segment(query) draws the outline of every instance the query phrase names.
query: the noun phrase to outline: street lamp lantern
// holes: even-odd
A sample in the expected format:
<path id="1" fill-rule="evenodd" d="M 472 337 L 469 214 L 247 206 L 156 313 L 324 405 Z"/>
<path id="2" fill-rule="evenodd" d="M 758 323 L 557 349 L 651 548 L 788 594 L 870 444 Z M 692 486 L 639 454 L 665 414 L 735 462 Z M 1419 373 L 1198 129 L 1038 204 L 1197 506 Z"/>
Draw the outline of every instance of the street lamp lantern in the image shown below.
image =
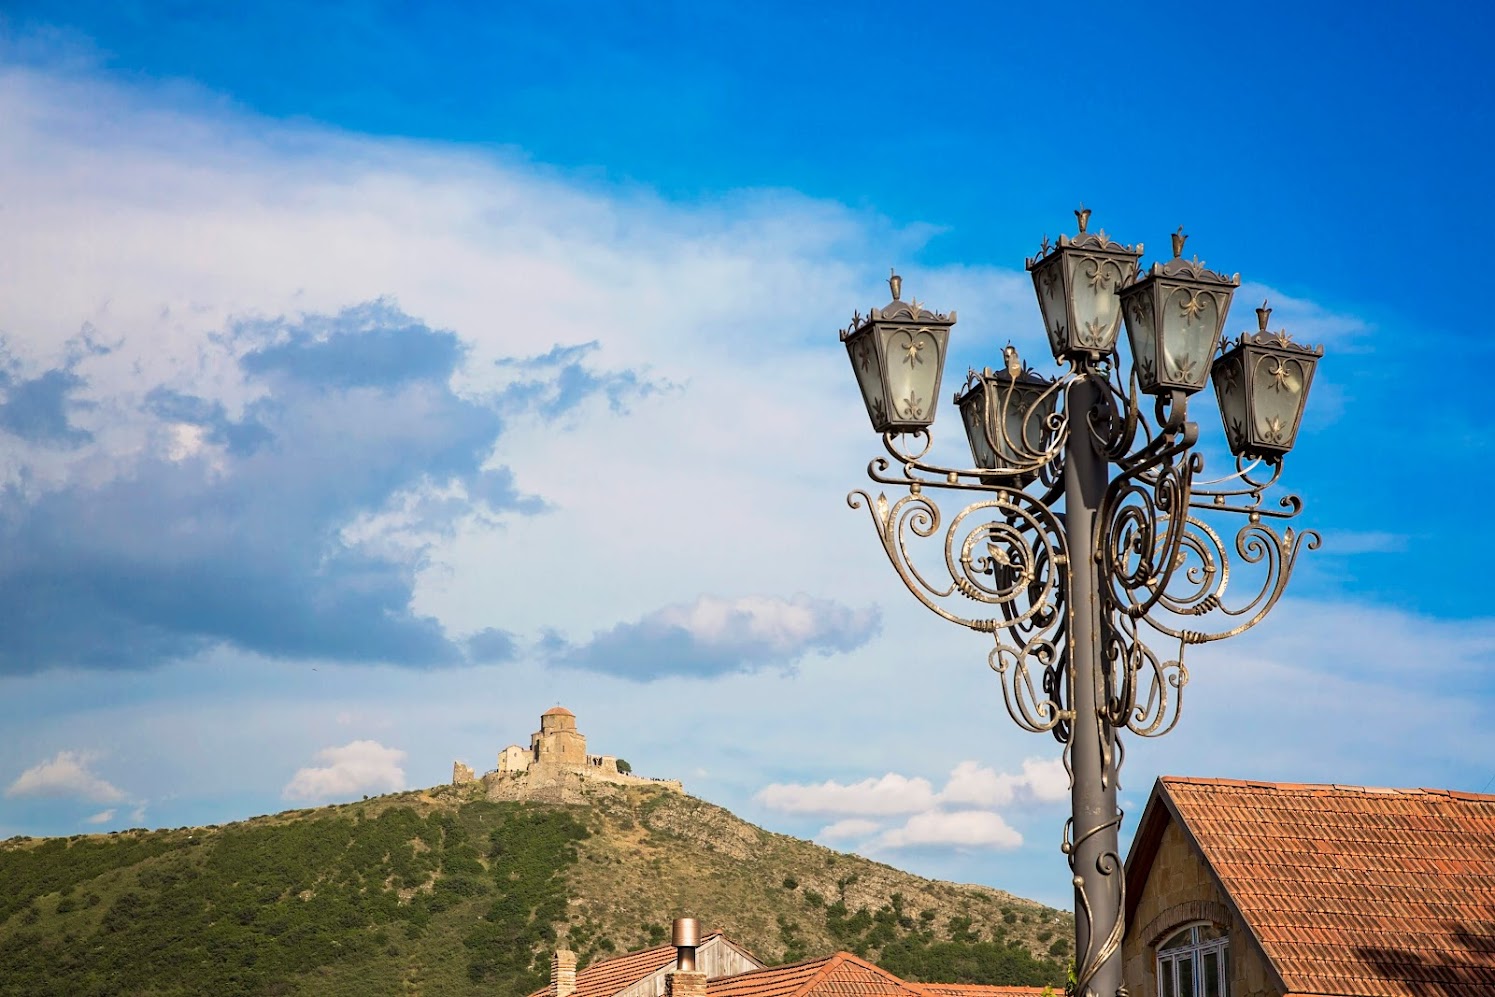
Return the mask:
<path id="1" fill-rule="evenodd" d="M 1080 208 L 1078 236 L 1061 236 L 1028 262 L 1053 355 L 1069 368 L 1053 381 L 1028 369 L 1010 344 L 999 367 L 973 371 L 955 397 L 976 467 L 946 468 L 929 460 L 933 406 L 949 331 L 955 320 L 900 300 L 900 279 L 892 278 L 893 301 L 842 331 L 867 410 L 888 454 L 868 464 L 869 478 L 902 494 L 851 492 L 849 505 L 867 510 L 888 559 L 910 593 L 943 618 L 992 638 L 986 661 L 999 678 L 1007 711 L 1021 727 L 1059 740 L 1071 782 L 1071 815 L 1061 840 L 1075 887 L 1076 997 L 1116 997 L 1123 992 L 1120 959 L 1124 912 L 1117 799 L 1122 733 L 1158 737 L 1176 726 L 1190 674 L 1183 661 L 1189 647 L 1238 635 L 1260 622 L 1279 601 L 1301 551 L 1319 547 L 1317 533 L 1278 526 L 1300 514 L 1303 503 L 1292 494 L 1267 501 L 1294 441 L 1321 351 L 1267 331 L 1268 309 L 1258 310 L 1259 330 L 1222 345 L 1221 332 L 1239 276 L 1226 277 L 1182 256 L 1183 229 L 1173 236 L 1173 259 L 1137 277 L 1141 251 L 1086 232 L 1090 211 Z M 1198 426 L 1188 418 L 1188 402 L 1212 375 L 1236 470 L 1222 479 L 1199 481 Z M 1123 370 L 1116 335 L 1124 315 L 1131 348 L 1131 374 Z M 941 512 L 938 495 L 975 495 L 950 516 Z M 1214 518 L 1236 517 L 1234 537 Z"/>
<path id="2" fill-rule="evenodd" d="M 1234 344 L 1222 344 L 1222 353 L 1212 364 L 1212 374 L 1228 444 L 1234 456 L 1277 461 L 1293 447 L 1321 349 L 1292 342 L 1286 331 L 1269 332 L 1267 327 L 1272 310 L 1264 303 L 1257 311 L 1259 329 L 1256 333 L 1241 333 Z"/>
<path id="3" fill-rule="evenodd" d="M 934 418 L 950 330 L 957 318 L 953 311 L 946 315 L 927 310 L 916 301 L 901 301 L 902 279 L 895 272 L 888 280 L 893 299 L 881 309 L 872 308 L 867 316 L 855 313 L 851 324 L 839 334 L 845 344 L 874 430 L 879 433 L 906 433 L 926 430 Z"/>
<path id="4" fill-rule="evenodd" d="M 1140 388 L 1148 394 L 1160 395 L 1175 391 L 1191 394 L 1203 388 L 1209 377 L 1210 359 L 1220 339 L 1234 290 L 1240 283 L 1239 273 L 1230 278 L 1207 269 L 1197 257 L 1193 261 L 1181 259 L 1186 236 L 1181 229 L 1172 236 L 1174 258 L 1165 264 L 1154 263 L 1147 275 L 1123 288 L 1119 296 Z"/>
<path id="5" fill-rule="evenodd" d="M 1038 255 L 1025 261 L 1033 280 L 1052 353 L 1057 360 L 1104 357 L 1112 351 L 1117 338 L 1121 312 L 1115 292 L 1135 276 L 1143 246 L 1127 246 L 1111 241 L 1103 230 L 1098 234 L 1087 233 L 1090 210 L 1082 207 L 1075 212 L 1079 225 L 1079 234 L 1072 238 L 1060 234 L 1056 244 L 1050 245 L 1046 237 Z"/>
<path id="6" fill-rule="evenodd" d="M 1051 421 L 1059 398 L 1054 381 L 1039 374 L 1020 361 L 1016 349 L 1009 345 L 1006 349 L 1008 363 L 1000 370 L 969 371 L 966 385 L 955 397 L 976 466 L 983 469 L 1001 469 L 1031 480 L 1048 453 L 1054 433 Z M 981 480 L 991 483 L 997 478 L 988 475 Z"/>

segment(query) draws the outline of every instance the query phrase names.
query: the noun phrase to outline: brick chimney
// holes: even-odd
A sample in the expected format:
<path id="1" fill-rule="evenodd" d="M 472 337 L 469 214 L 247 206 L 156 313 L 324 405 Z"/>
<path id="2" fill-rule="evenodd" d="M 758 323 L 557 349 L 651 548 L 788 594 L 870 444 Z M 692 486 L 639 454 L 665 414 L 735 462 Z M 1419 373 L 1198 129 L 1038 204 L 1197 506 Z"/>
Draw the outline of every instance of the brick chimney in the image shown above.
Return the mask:
<path id="1" fill-rule="evenodd" d="M 665 976 L 665 997 L 706 997 L 707 976 L 697 969 L 696 955 L 699 944 L 699 925 L 695 918 L 676 918 L 672 926 L 672 942 L 677 951 L 676 967 Z"/>
<path id="2" fill-rule="evenodd" d="M 575 952 L 559 948 L 554 954 L 551 971 L 551 993 L 556 997 L 571 997 L 577 990 L 576 975 L 577 958 Z M 704 986 L 700 993 L 704 997 Z"/>
<path id="3" fill-rule="evenodd" d="M 665 997 L 707 997 L 707 978 L 704 972 L 675 970 L 665 974 Z"/>

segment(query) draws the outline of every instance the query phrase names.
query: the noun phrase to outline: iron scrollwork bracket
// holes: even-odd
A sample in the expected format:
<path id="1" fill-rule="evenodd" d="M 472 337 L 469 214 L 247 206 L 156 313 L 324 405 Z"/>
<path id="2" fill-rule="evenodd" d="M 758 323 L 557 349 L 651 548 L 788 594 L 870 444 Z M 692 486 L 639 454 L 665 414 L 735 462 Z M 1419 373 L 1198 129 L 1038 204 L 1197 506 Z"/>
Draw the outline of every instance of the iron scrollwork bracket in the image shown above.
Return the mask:
<path id="1" fill-rule="evenodd" d="M 904 486 L 908 492 L 895 501 L 857 489 L 847 496 L 851 508 L 867 508 L 888 560 L 911 593 L 938 616 L 994 638 L 987 664 L 1002 677 L 1005 705 L 1015 721 L 1032 732 L 1051 732 L 1064 741 L 1072 715 L 1064 706 L 1068 662 L 1066 612 L 1069 555 L 1062 520 L 1051 508 L 1049 496 L 1036 496 L 1022 488 L 1034 469 L 1004 472 L 987 469 L 947 469 L 927 461 L 928 436 L 917 449 L 901 450 L 899 438 L 885 434 L 883 443 L 898 466 L 884 456 L 869 463 L 868 476 L 880 484 Z M 911 544 L 939 537 L 944 577 L 934 578 L 911 557 Z M 941 508 L 929 492 L 938 489 L 982 493 L 983 497 L 962 507 L 946 525 Z M 964 607 L 971 602 L 988 610 L 977 616 Z"/>
<path id="2" fill-rule="evenodd" d="M 1097 525 L 1096 549 L 1102 578 L 1104 659 L 1107 686 L 1104 711 L 1110 723 L 1142 736 L 1161 736 L 1176 726 L 1189 675 L 1184 660 L 1187 647 L 1238 635 L 1259 623 L 1278 602 L 1301 552 L 1321 545 L 1317 531 L 1277 530 L 1273 522 L 1295 518 L 1303 508 L 1299 496 L 1288 494 L 1278 500 L 1276 509 L 1265 505 L 1266 491 L 1281 478 L 1281 460 L 1269 463 L 1266 477 L 1253 475 L 1259 465 L 1237 461 L 1237 472 L 1217 482 L 1198 482 L 1205 461 L 1193 448 L 1196 431 L 1193 423 L 1184 423 L 1175 442 L 1121 461 L 1122 472 L 1110 483 Z M 1256 567 L 1259 578 L 1245 601 L 1231 602 L 1232 550 L 1238 563 Z M 1245 517 L 1230 544 L 1204 517 L 1218 513 Z M 1149 646 L 1148 635 L 1176 641 L 1176 656 L 1167 659 Z"/>

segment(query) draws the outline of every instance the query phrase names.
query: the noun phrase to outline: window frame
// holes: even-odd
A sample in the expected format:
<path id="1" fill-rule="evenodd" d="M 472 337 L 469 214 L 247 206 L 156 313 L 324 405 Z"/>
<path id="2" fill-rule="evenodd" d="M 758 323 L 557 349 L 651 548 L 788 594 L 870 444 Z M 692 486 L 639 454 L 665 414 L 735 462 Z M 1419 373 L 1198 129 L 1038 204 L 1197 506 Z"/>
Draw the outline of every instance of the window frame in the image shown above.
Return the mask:
<path id="1" fill-rule="evenodd" d="M 1217 990 L 1213 997 L 1230 997 L 1229 931 L 1211 921 L 1201 920 L 1182 924 L 1171 930 L 1155 950 L 1155 964 L 1157 997 L 1206 997 L 1205 957 L 1210 954 L 1216 955 L 1215 968 Z M 1188 992 L 1179 988 L 1178 969 L 1184 960 L 1189 961 L 1191 978 Z M 1168 943 L 1184 932 L 1188 933 L 1188 941 L 1169 946 Z M 1201 928 L 1219 932 L 1219 937 L 1201 938 Z M 1165 972 L 1167 985 L 1165 990 Z"/>

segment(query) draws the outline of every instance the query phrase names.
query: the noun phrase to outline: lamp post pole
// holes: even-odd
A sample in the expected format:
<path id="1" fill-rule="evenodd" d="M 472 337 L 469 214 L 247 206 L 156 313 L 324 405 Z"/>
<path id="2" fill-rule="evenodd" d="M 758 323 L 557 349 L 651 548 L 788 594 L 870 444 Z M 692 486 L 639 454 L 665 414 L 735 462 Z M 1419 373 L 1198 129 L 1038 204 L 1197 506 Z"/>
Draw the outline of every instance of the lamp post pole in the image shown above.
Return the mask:
<path id="1" fill-rule="evenodd" d="M 1107 482 L 1108 463 L 1087 434 L 1070 434 L 1066 444 L 1064 473 L 1065 539 L 1068 550 L 1071 632 L 1069 652 L 1073 660 L 1071 701 L 1075 719 L 1070 742 L 1071 797 L 1072 809 L 1068 844 L 1075 895 L 1077 953 L 1091 952 L 1097 928 L 1117 925 L 1115 943 L 1119 947 L 1120 899 L 1108 882 L 1119 866 L 1119 812 L 1116 801 L 1118 768 L 1113 727 L 1101 721 L 1104 692 L 1102 669 L 1100 584 L 1092 551 L 1095 523 Z M 1104 402 L 1095 380 L 1088 376 L 1075 379 L 1067 388 L 1067 410 L 1074 412 L 1093 412 Z M 1122 983 L 1119 958 L 1110 958 L 1097 968 L 1093 984 L 1099 994 L 1114 994 Z M 1077 913 L 1088 910 L 1089 917 L 1080 918 Z"/>
<path id="2" fill-rule="evenodd" d="M 1124 995 L 1120 954 L 1126 898 L 1118 840 L 1119 731 L 1158 737 L 1176 725 L 1189 674 L 1183 660 L 1188 646 L 1235 636 L 1261 621 L 1280 598 L 1301 549 L 1318 547 L 1318 534 L 1274 525 L 1297 516 L 1303 503 L 1291 494 L 1266 502 L 1293 445 L 1321 349 L 1310 349 L 1269 328 L 1270 308 L 1257 308 L 1258 329 L 1230 341 L 1220 337 L 1239 275 L 1228 278 L 1182 256 L 1183 230 L 1172 236 L 1173 259 L 1139 273 L 1142 250 L 1087 231 L 1090 212 L 1081 208 L 1078 235 L 1048 242 L 1028 262 L 1053 357 L 1069 369 L 1053 380 L 1033 372 L 1008 344 L 1001 369 L 972 370 L 955 399 L 976 466 L 950 469 L 929 461 L 930 435 L 954 313 L 942 314 L 902 298 L 902 278 L 891 276 L 892 302 L 854 319 L 841 333 L 871 422 L 888 452 L 867 466 L 872 481 L 905 490 L 898 498 L 854 490 L 847 502 L 868 511 L 887 557 L 909 591 L 939 616 L 994 638 L 987 664 L 1000 676 L 1007 712 L 1026 730 L 1049 733 L 1060 743 L 1071 782 L 1072 812 L 1062 837 L 1075 891 L 1076 993 L 1084 997 Z M 1212 482 L 1199 482 L 1198 425 L 1188 420 L 1188 399 L 1212 379 L 1236 473 Z M 1229 591 L 1231 553 L 1260 576 L 1242 600 Z M 947 519 L 934 496 L 943 491 L 973 497 Z M 1231 544 L 1209 520 L 1220 515 L 1243 518 Z M 1125 316 L 1131 369 L 1123 375 L 1117 336 Z"/>

